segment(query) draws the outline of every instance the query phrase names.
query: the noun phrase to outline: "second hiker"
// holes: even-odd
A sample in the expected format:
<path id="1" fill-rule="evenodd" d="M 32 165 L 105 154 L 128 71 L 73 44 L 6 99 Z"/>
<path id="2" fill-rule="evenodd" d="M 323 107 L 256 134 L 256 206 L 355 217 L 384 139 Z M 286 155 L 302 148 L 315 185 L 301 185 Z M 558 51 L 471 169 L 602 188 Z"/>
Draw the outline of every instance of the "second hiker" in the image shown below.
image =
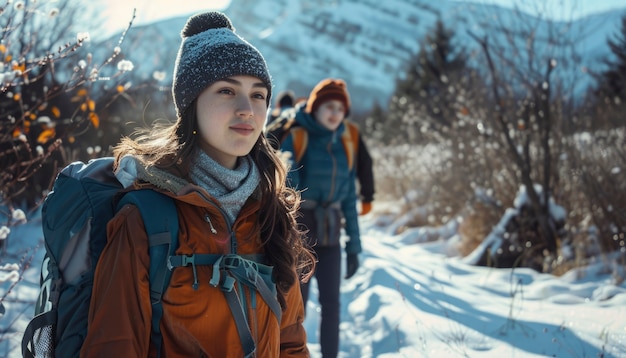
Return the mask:
<path id="1" fill-rule="evenodd" d="M 315 86 L 307 100 L 306 105 L 300 106 L 291 120 L 295 129 L 301 129 L 306 132 L 306 137 L 295 135 L 281 136 L 280 150 L 284 153 L 291 153 L 292 166 L 288 175 L 288 184 L 301 192 L 302 199 L 300 223 L 308 230 L 307 239 L 317 255 L 318 261 L 314 275 L 319 286 L 319 302 L 321 306 L 320 341 L 322 355 L 326 358 L 337 356 L 339 344 L 340 299 L 340 286 L 342 267 L 342 248 L 340 240 L 340 232 L 342 228 L 342 220 L 345 220 L 345 231 L 349 239 L 345 244 L 346 262 L 345 278 L 353 277 L 359 266 L 358 255 L 361 251 L 357 206 L 356 181 L 356 165 L 359 136 L 353 125 L 344 120 L 350 111 L 350 99 L 344 80 L 330 78 L 321 81 Z M 310 284 L 305 282 L 302 286 L 302 294 L 305 304 L 308 300 Z M 268 132 L 268 138 L 273 139 L 272 134 Z M 301 146 L 307 146 L 301 154 Z"/>

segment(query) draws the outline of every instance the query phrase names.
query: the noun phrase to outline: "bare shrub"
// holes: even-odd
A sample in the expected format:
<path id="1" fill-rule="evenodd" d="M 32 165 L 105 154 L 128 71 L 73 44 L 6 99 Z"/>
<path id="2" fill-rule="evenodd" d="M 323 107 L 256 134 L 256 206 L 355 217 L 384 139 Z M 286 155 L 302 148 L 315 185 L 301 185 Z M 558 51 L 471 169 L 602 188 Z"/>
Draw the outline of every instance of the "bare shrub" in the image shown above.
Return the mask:
<path id="1" fill-rule="evenodd" d="M 101 155 L 103 150 L 97 141 L 79 144 L 78 138 L 93 129 L 101 128 L 106 121 L 100 117 L 98 103 L 107 102 L 124 91 L 123 87 L 112 85 L 107 93 L 100 84 L 104 82 L 113 82 L 131 69 L 133 64 L 118 58 L 125 33 L 121 36 L 117 47 L 107 58 L 95 59 L 85 48 L 90 39 L 89 33 L 83 32 L 76 34 L 73 22 L 81 8 L 78 2 L 69 1 L 59 3 L 58 9 L 45 2 L 32 2 L 6 3 L 0 15 L 2 30 L 0 34 L 0 108 L 3 114 L 0 124 L 0 163 L 3 169 L 0 179 L 0 205 L 25 204 L 29 206 L 36 205 L 45 194 L 58 170 L 70 160 L 74 159 L 76 150 L 79 146 L 88 147 L 91 156 Z M 117 68 L 104 78 L 100 73 L 108 66 Z M 105 132 L 111 132 L 110 127 L 103 126 Z"/>
<path id="2" fill-rule="evenodd" d="M 452 34 L 439 24 L 433 35 L 422 41 L 425 46 L 411 62 L 404 82 L 400 81 L 387 111 L 377 107 L 365 121 L 365 128 L 381 156 L 375 160 L 377 178 L 377 195 L 403 198 L 403 214 L 414 213 L 415 220 L 402 219 L 409 225 L 439 225 L 459 216 L 463 218 L 459 228 L 466 255 L 489 235 L 509 208 L 515 208 L 514 201 L 520 188 L 526 188 L 528 201 L 510 221 L 506 237 L 499 238 L 513 256 L 507 262 L 550 272 L 581 263 L 588 257 L 624 249 L 625 188 L 622 180 L 626 149 L 621 130 L 599 131 L 624 116 L 615 110 L 585 109 L 579 105 L 578 85 L 585 74 L 576 44 L 559 34 L 571 30 L 571 22 L 554 22 L 520 13 L 505 23 L 500 19 L 478 19 L 480 32 L 470 34 L 482 50 L 471 54 L 472 69 L 455 60 L 446 65 L 447 54 L 465 54 L 453 48 Z M 566 210 L 565 222 L 551 213 L 553 202 Z M 480 78 L 460 74 L 481 73 Z"/>

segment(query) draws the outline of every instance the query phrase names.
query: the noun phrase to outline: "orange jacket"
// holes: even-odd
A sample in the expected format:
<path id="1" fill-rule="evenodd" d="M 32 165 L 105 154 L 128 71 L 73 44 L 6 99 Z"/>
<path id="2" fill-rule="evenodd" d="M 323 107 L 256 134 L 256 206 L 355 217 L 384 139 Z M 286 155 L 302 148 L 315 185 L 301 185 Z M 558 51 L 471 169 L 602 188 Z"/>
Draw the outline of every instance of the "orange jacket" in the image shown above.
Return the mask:
<path id="1" fill-rule="evenodd" d="M 150 347 L 151 315 L 148 270 L 149 266 L 148 241 L 139 210 L 134 205 L 125 205 L 108 225 L 108 241 L 97 266 L 89 315 L 89 330 L 81 352 L 81 357 L 156 357 L 155 347 Z M 243 357 L 244 353 L 232 314 L 222 291 L 209 285 L 213 268 L 209 266 L 197 266 L 199 289 L 192 289 L 193 273 L 191 266 L 175 268 L 170 283 L 163 297 L 163 317 L 160 325 L 163 339 L 162 357 Z M 294 284 L 286 297 L 287 305 L 280 323 L 260 295 L 256 295 L 256 308 L 251 301 L 247 287 L 238 293 L 240 298 L 245 297 L 249 327 L 256 344 L 256 357 L 309 357 L 306 342 L 306 333 L 303 327 L 304 309 L 299 286 Z M 223 215 L 206 191 L 192 184 L 185 186 L 177 195 L 167 194 L 175 198 L 179 217 L 179 247 L 176 254 L 209 253 L 229 253 L 231 234 Z M 251 254 L 264 252 L 256 225 L 260 206 L 258 201 L 250 197 L 242 209 L 234 225 L 238 254 Z"/>

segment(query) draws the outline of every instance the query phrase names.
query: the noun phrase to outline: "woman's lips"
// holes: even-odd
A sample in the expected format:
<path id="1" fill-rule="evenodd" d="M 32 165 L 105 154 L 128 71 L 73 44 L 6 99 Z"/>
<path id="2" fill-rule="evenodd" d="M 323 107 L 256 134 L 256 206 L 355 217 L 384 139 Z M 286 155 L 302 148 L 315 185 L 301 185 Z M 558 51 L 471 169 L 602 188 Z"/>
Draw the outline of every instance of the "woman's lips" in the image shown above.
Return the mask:
<path id="1" fill-rule="evenodd" d="M 246 124 L 237 124 L 239 125 L 234 125 L 229 128 L 241 135 L 250 135 L 254 132 L 254 128 L 250 125 Z"/>

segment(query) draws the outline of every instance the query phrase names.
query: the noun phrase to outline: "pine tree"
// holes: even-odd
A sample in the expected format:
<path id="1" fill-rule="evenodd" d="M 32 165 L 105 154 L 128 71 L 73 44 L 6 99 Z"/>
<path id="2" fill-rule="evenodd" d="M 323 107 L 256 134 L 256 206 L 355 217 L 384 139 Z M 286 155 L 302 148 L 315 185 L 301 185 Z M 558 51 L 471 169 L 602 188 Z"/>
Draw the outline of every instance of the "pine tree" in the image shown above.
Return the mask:
<path id="1" fill-rule="evenodd" d="M 620 32 L 606 41 L 615 59 L 607 59 L 603 61 L 607 68 L 605 71 L 601 72 L 597 78 L 596 97 L 599 105 L 604 106 L 622 108 L 626 103 L 626 15 L 622 19 Z"/>
<path id="2" fill-rule="evenodd" d="M 475 77 L 473 72 L 468 65 L 468 57 L 464 47 L 455 45 L 453 41 L 455 35 L 454 31 L 445 27 L 441 20 L 437 20 L 434 29 L 423 40 L 416 56 L 410 60 L 405 76 L 397 81 L 396 88 L 389 107 L 390 113 L 390 118 L 401 132 L 406 136 L 409 142 L 415 142 L 423 133 L 433 131 L 440 132 L 445 131 L 454 125 L 458 113 L 466 111 L 467 91 Z"/>

